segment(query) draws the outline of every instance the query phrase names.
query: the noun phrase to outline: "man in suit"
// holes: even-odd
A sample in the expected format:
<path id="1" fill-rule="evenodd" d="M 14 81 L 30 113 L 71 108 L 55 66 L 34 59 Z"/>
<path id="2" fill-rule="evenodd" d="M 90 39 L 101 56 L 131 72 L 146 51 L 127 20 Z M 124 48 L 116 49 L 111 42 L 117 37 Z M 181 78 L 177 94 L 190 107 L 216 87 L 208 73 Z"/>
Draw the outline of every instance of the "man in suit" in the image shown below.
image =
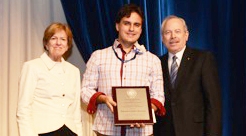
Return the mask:
<path id="1" fill-rule="evenodd" d="M 168 50 L 168 53 L 161 57 L 162 66 L 164 79 L 164 83 L 166 116 L 162 117 L 157 117 L 157 122 L 154 126 L 154 136 L 221 136 L 221 93 L 218 74 L 214 58 L 210 52 L 200 51 L 186 46 L 186 42 L 188 41 L 189 33 L 184 19 L 171 15 L 164 19 L 162 26 L 162 40 Z M 173 56 L 176 56 L 174 62 L 173 61 Z"/>

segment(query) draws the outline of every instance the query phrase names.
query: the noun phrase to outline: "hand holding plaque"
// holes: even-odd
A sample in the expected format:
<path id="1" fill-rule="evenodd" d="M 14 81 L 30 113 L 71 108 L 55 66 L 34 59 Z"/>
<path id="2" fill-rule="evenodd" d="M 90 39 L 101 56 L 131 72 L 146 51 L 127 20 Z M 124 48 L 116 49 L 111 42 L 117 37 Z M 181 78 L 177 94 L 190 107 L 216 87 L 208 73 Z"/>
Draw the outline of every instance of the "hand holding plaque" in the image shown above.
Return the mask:
<path id="1" fill-rule="evenodd" d="M 117 104 L 118 105 L 114 107 L 114 119 L 115 125 L 129 125 L 137 123 L 152 124 L 153 124 L 153 120 L 152 115 L 150 100 L 149 87 L 145 86 L 143 87 L 112 87 L 113 99 Z"/>

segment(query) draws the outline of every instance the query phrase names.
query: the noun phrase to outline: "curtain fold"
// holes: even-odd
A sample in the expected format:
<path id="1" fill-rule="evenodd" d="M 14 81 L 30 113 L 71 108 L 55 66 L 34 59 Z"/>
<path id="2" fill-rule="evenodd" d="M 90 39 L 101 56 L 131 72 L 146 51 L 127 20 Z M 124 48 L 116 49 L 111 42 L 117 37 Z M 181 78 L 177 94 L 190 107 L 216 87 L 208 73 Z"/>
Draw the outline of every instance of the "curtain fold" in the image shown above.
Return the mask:
<path id="1" fill-rule="evenodd" d="M 67 20 L 71 27 L 75 36 L 75 41 L 86 63 L 89 58 L 91 53 L 96 50 L 111 46 L 113 41 L 117 36 L 115 29 L 114 19 L 118 10 L 123 4 L 130 3 L 134 3 L 138 5 L 143 9 L 145 17 L 145 21 L 143 25 L 143 30 L 142 35 L 139 40 L 140 44 L 144 44 L 149 51 L 159 56 L 167 52 L 162 43 L 161 38 L 160 28 L 162 20 L 168 15 L 173 14 L 183 17 L 186 21 L 190 32 L 190 37 L 188 42 L 188 46 L 212 51 L 216 57 L 219 71 L 222 89 L 223 117 L 223 136 L 228 136 L 235 135 L 239 136 L 245 134 L 246 130 L 244 128 L 246 125 L 246 85 L 245 80 L 246 70 L 245 66 L 246 62 L 245 48 L 246 44 L 246 26 L 245 28 L 246 20 L 245 0 L 232 1 L 234 0 L 210 0 L 206 1 L 202 0 L 155 0 L 151 1 L 147 0 L 121 0 L 117 1 L 111 0 L 104 1 L 98 0 L 91 1 L 81 0 L 73 0 L 73 3 L 69 0 L 61 0 L 62 4 Z"/>
<path id="2" fill-rule="evenodd" d="M 65 14 L 68 24 L 70 25 L 75 37 L 75 42 L 79 50 L 82 55 L 85 62 L 87 62 L 92 52 L 98 49 L 101 49 L 112 45 L 113 41 L 117 37 L 117 33 L 115 27 L 115 18 L 119 8 L 123 5 L 129 3 L 133 2 L 138 5 L 142 7 L 145 17 L 145 21 L 143 25 L 143 33 L 139 40 L 140 44 L 145 44 L 146 48 L 159 56 L 165 53 L 166 51 L 161 42 L 160 27 L 163 17 L 172 12 L 171 8 L 164 8 L 166 7 L 172 7 L 172 2 L 168 2 L 168 0 L 160 1 L 141 1 L 137 0 L 133 1 L 125 1 L 121 0 L 119 1 L 109 0 L 105 1 L 97 0 L 93 1 L 77 0 L 73 0 L 73 2 L 66 0 L 61 0 L 61 1 Z"/>

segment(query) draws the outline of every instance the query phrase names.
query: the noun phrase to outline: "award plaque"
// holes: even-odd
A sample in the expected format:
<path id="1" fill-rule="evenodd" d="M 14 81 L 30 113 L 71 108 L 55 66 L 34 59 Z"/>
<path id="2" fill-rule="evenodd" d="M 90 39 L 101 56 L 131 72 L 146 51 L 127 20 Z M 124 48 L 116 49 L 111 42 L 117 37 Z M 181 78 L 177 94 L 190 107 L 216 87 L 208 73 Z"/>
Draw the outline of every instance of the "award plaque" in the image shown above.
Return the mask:
<path id="1" fill-rule="evenodd" d="M 153 120 L 151 106 L 150 100 L 149 87 L 148 86 L 140 87 L 134 87 L 130 86 L 132 87 L 112 87 L 112 93 L 113 99 L 117 104 L 118 105 L 114 107 L 114 121 L 115 125 L 128 125 L 137 123 L 152 124 L 153 124 Z"/>

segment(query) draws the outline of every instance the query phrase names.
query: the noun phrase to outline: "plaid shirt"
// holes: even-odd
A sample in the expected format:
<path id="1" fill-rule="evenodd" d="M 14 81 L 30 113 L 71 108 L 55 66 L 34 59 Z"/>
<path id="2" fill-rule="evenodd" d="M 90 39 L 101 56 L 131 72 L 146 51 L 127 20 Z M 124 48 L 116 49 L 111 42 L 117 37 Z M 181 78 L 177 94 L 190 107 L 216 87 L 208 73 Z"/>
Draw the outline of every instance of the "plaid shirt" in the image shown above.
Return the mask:
<path id="1" fill-rule="evenodd" d="M 121 126 L 114 126 L 114 116 L 106 105 L 107 104 L 98 104 L 96 108 L 92 108 L 95 107 L 95 98 L 99 95 L 96 94 L 104 94 L 108 96 L 112 96 L 112 86 L 149 86 L 150 90 L 150 96 L 153 102 L 159 103 L 158 109 L 161 105 L 163 108 L 164 98 L 163 80 L 161 64 L 159 58 L 151 53 L 147 51 L 137 54 L 135 59 L 133 59 L 136 51 L 140 51 L 136 47 L 140 46 L 136 41 L 135 46 L 130 52 L 125 55 L 125 61 L 128 61 L 123 64 L 122 83 L 120 74 L 121 66 L 122 62 L 115 56 L 114 50 L 118 55 L 120 59 L 122 55 L 121 49 L 116 47 L 120 44 L 116 39 L 113 45 L 114 51 L 111 46 L 104 49 L 95 51 L 91 56 L 86 66 L 87 66 L 86 70 L 83 76 L 81 97 L 84 103 L 85 102 L 90 110 L 87 111 L 90 113 L 96 113 L 93 129 L 98 132 L 105 135 L 121 135 Z M 128 125 L 126 128 L 126 135 L 132 136 L 147 135 L 151 135 L 153 131 L 152 125 L 147 125 L 143 128 L 130 128 Z M 94 99 L 94 104 L 91 99 Z"/>

